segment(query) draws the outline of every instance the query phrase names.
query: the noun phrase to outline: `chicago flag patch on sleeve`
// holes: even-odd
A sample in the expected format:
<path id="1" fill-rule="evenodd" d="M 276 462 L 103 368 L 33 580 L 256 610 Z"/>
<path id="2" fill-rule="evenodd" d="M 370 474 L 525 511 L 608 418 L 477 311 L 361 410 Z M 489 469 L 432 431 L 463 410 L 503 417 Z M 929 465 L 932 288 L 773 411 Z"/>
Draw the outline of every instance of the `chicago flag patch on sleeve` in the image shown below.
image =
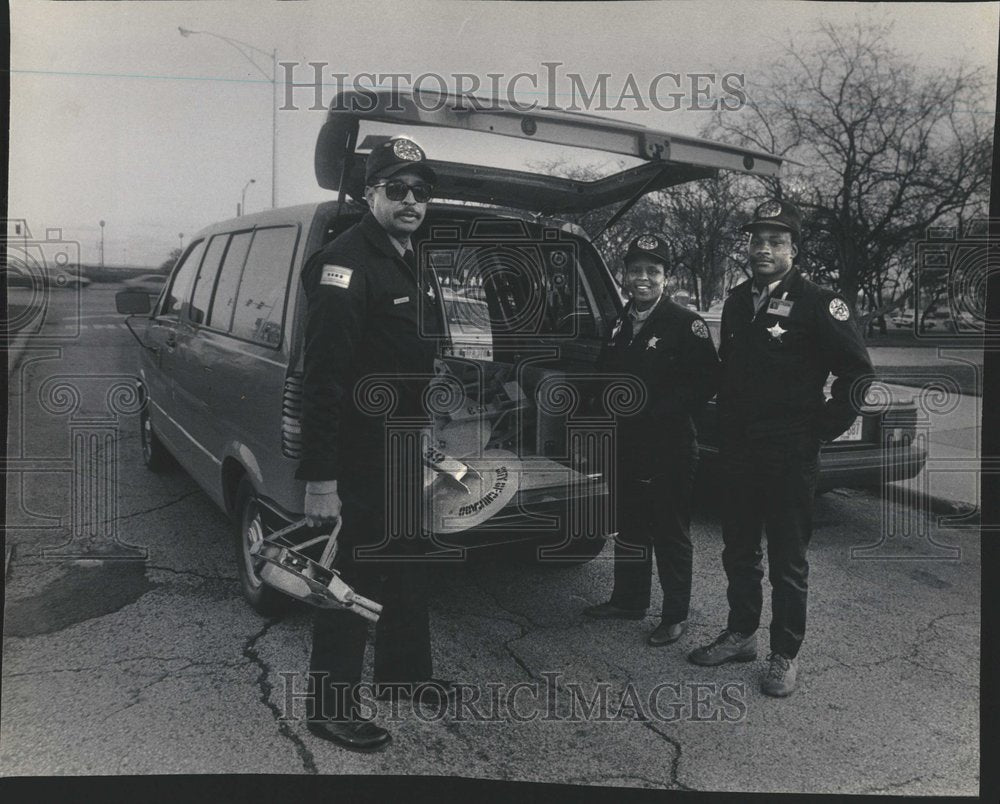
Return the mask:
<path id="1" fill-rule="evenodd" d="M 349 288 L 352 276 L 353 269 L 341 266 L 327 264 L 323 266 L 320 279 L 320 284 L 337 287 L 345 289 Z"/>
<path id="2" fill-rule="evenodd" d="M 711 336 L 706 324 L 701 319 L 694 319 L 691 324 L 691 329 L 694 335 L 700 338 L 707 339 Z"/>
<path id="3" fill-rule="evenodd" d="M 829 312 L 832 317 L 839 321 L 847 321 L 850 317 L 850 311 L 846 302 L 838 298 L 833 298 L 829 304 Z"/>

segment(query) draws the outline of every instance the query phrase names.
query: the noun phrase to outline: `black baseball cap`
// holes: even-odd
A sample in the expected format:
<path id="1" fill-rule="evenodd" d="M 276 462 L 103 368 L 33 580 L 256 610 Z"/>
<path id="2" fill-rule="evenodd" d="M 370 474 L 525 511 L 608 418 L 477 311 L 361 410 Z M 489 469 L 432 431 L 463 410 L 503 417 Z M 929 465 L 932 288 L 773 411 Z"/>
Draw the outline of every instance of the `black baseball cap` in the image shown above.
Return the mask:
<path id="1" fill-rule="evenodd" d="M 801 232 L 801 213 L 797 206 L 791 202 L 779 199 L 772 199 L 762 203 L 756 208 L 752 220 L 742 225 L 741 229 L 746 232 L 750 232 L 762 226 L 772 226 L 789 230 L 797 239 Z"/>
<path id="2" fill-rule="evenodd" d="M 657 235 L 646 233 L 638 236 L 631 241 L 625 253 L 624 260 L 626 264 L 631 258 L 642 255 L 652 257 L 665 265 L 670 261 L 666 242 Z"/>
<path id="3" fill-rule="evenodd" d="M 426 156 L 422 148 L 412 140 L 406 137 L 394 137 L 373 148 L 366 160 L 365 181 L 368 186 L 378 179 L 384 179 L 407 170 L 417 173 L 433 186 L 438 179 L 432 168 L 426 164 Z"/>

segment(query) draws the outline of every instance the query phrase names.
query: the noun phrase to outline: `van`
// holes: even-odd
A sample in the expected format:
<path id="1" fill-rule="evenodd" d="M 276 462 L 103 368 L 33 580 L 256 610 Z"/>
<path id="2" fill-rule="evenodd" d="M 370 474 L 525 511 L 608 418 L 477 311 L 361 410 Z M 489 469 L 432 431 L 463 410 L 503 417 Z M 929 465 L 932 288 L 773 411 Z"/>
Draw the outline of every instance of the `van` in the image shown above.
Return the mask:
<path id="1" fill-rule="evenodd" d="M 428 159 L 440 179 L 420 232 L 414 237 L 418 259 L 434 268 L 447 328 L 438 361 L 443 380 L 459 387 L 467 398 L 440 419 L 434 435 L 445 452 L 513 455 L 519 472 L 516 494 L 478 525 L 438 535 L 441 544 L 465 549 L 510 542 L 527 545 L 543 559 L 566 563 L 593 559 L 615 528 L 605 460 L 579 461 L 581 447 L 592 459 L 613 437 L 614 409 L 604 422 L 584 421 L 580 401 L 622 306 L 619 285 L 584 231 L 558 216 L 618 205 L 621 212 L 647 192 L 715 175 L 720 168 L 774 177 L 781 165 L 775 156 L 594 117 L 554 111 L 523 112 L 502 103 L 483 110 L 428 103 L 418 95 L 396 92 L 344 93 L 335 100 L 317 141 L 315 167 L 319 185 L 336 193 L 329 201 L 271 210 L 212 224 L 192 237 L 155 304 L 145 292 L 122 291 L 116 300 L 141 344 L 138 375 L 142 456 L 147 467 L 158 471 L 174 458 L 237 524 L 235 555 L 244 595 L 258 612 L 273 613 L 286 599 L 262 582 L 254 548 L 266 534 L 301 518 L 305 484 L 294 479 L 301 448 L 300 422 L 305 301 L 299 275 L 307 258 L 362 217 L 364 159 L 370 149 L 396 133 L 469 134 L 494 163 Z M 528 164 L 512 165 L 518 147 L 540 144 L 614 158 L 597 180 L 577 180 Z M 432 147 L 418 134 L 429 155 L 438 157 L 451 149 Z M 619 377 L 623 398 L 637 391 Z M 487 422 L 487 427 L 463 426 L 463 418 Z"/>

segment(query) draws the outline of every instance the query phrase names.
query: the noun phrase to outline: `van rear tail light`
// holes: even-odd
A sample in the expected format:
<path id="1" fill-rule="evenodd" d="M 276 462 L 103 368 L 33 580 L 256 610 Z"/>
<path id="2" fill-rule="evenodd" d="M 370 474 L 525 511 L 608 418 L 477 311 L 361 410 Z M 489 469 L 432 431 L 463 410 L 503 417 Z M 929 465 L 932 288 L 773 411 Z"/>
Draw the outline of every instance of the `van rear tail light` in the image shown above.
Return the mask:
<path id="1" fill-rule="evenodd" d="M 281 436 L 282 454 L 286 457 L 298 460 L 301 456 L 302 435 L 301 430 L 302 394 L 302 374 L 292 374 L 287 377 L 284 385 L 282 403 Z"/>
<path id="2" fill-rule="evenodd" d="M 887 442 L 896 443 L 904 442 L 908 444 L 912 442 L 916 435 L 916 424 L 917 416 L 916 409 L 911 407 L 899 409 L 891 409 L 882 416 L 882 425 L 883 443 Z"/>

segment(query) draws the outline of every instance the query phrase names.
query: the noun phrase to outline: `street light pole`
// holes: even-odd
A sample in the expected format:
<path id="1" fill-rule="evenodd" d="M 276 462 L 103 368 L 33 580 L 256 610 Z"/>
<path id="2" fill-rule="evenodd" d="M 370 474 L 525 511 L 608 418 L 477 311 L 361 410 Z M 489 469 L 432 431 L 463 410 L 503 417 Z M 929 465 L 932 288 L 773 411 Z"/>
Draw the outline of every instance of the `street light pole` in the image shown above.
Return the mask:
<path id="1" fill-rule="evenodd" d="M 251 178 L 246 184 L 242 190 L 240 207 L 238 216 L 243 216 L 245 213 L 245 198 L 246 192 L 251 183 L 252 184 L 255 183 L 255 179 Z"/>
<path id="2" fill-rule="evenodd" d="M 277 173 L 276 162 L 277 112 L 277 52 L 276 47 L 269 53 L 255 46 L 241 40 L 208 31 L 186 29 L 178 26 L 179 33 L 184 37 L 199 34 L 207 35 L 225 42 L 238 51 L 272 86 L 272 107 L 271 192 L 271 200 L 272 208 L 277 208 Z M 271 60 L 272 64 L 272 69 L 270 77 L 244 49 L 245 48 Z"/>
<path id="3" fill-rule="evenodd" d="M 103 269 L 105 266 L 105 251 L 104 228 L 106 223 L 104 220 L 100 220 L 99 223 L 101 230 L 101 268 Z"/>

